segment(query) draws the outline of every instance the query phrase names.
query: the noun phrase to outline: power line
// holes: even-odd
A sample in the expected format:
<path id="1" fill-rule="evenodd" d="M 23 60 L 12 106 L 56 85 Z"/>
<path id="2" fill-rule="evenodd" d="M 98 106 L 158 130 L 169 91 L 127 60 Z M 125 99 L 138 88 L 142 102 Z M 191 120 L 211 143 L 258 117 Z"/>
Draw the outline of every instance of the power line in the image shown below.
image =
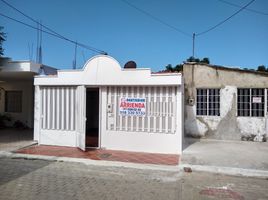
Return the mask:
<path id="1" fill-rule="evenodd" d="M 266 16 L 268 15 L 268 13 L 267 13 L 253 9 L 249 8 L 245 8 L 245 10 L 255 13 L 263 15 L 267 15 Z M 217 0 L 221 2 L 232 6 L 241 8 L 243 6 L 236 4 L 223 0 Z"/>
<path id="2" fill-rule="evenodd" d="M 106 52 L 95 48 L 81 43 L 79 43 L 64 37 L 60 37 L 59 35 L 49 32 L 45 30 L 41 30 L 41 31 L 47 34 L 61 39 L 72 43 L 89 50 L 92 51 L 102 54 L 107 54 Z M 31 25 L 16 19 L 8 16 L 2 13 L 0 13 L 0 16 L 4 17 L 11 20 L 26 26 L 36 30 L 39 30 L 40 32 L 40 29 L 37 28 Z"/>
<path id="3" fill-rule="evenodd" d="M 8 6 L 21 14 L 32 21 L 38 24 L 39 25 L 43 26 L 45 28 L 55 34 L 59 36 L 64 38 L 65 37 L 61 35 L 48 27 L 44 25 L 39 23 L 39 21 L 38 21 L 26 14 L 15 7 L 11 5 L 11 4 L 4 0 L 1 0 L 2 2 Z"/>
<path id="4" fill-rule="evenodd" d="M 224 23 L 229 20 L 236 15 L 245 9 L 256 0 L 251 0 L 251 1 L 237 11 L 233 14 L 227 18 L 213 26 L 204 31 L 197 34 L 195 35 L 198 36 L 205 34 L 210 31 L 211 31 Z"/>
<path id="5" fill-rule="evenodd" d="M 67 38 L 60 34 L 48 27 L 42 24 L 33 18 L 23 12 L 10 4 L 6 1 L 5 0 L 1 0 L 2 2 L 8 6 L 21 14 L 32 21 L 38 24 L 39 26 L 43 27 L 49 31 L 40 30 L 48 34 L 50 33 L 48 31 L 52 32 L 54 34 L 49 34 L 51 35 L 59 38 L 70 42 L 74 44 L 92 51 L 102 54 L 107 54 L 107 52 L 103 51 L 93 47 L 86 45 L 77 42 Z M 4 17 L 9 18 L 9 19 L 17 22 L 27 26 L 35 29 L 37 30 L 39 30 L 34 27 L 30 25 L 15 19 L 7 16 L 3 14 L 0 14 Z"/>
<path id="6" fill-rule="evenodd" d="M 157 17 L 142 9 L 131 3 L 126 0 L 120 0 L 124 3 L 140 12 L 156 21 L 176 31 L 186 36 L 191 37 L 191 34 L 188 33 L 174 26 L 169 24 L 161 19 Z"/>

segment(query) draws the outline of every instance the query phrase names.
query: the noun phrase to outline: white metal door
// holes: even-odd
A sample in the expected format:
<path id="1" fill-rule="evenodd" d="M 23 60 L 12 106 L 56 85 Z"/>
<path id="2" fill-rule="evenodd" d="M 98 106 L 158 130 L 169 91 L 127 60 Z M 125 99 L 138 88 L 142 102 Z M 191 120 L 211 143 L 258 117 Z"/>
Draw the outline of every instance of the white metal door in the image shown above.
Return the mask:
<path id="1" fill-rule="evenodd" d="M 265 123 L 266 130 L 265 134 L 268 135 L 268 112 L 266 112 Z"/>
<path id="2" fill-rule="evenodd" d="M 268 135 L 268 111 L 266 114 L 265 122 L 266 124 L 265 123 L 266 131 L 266 135 Z"/>
<path id="3" fill-rule="evenodd" d="M 86 90 L 85 86 L 78 86 L 77 89 L 77 96 L 76 100 L 77 112 L 77 145 L 81 150 L 85 151 L 85 126 L 86 118 L 85 114 L 86 106 Z"/>
<path id="4" fill-rule="evenodd" d="M 265 120 L 265 127 L 266 131 L 265 134 L 268 135 L 268 89 L 265 89 L 264 102 L 265 100 L 264 105 Z"/>

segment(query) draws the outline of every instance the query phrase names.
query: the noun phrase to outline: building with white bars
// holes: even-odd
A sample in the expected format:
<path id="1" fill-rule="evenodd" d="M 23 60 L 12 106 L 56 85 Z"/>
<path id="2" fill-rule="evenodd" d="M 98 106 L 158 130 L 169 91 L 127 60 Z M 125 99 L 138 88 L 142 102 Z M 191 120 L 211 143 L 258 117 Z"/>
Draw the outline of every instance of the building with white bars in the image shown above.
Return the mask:
<path id="1" fill-rule="evenodd" d="M 83 150 L 90 147 L 141 152 L 164 153 L 180 154 L 182 150 L 183 120 L 183 88 L 182 77 L 180 73 L 175 73 L 153 74 L 150 69 L 134 68 L 121 68 L 118 62 L 109 56 L 101 55 L 90 59 L 81 70 L 58 70 L 57 75 L 49 76 L 36 76 L 34 80 L 35 90 L 35 99 L 34 138 L 39 144 L 78 147 Z"/>
<path id="2" fill-rule="evenodd" d="M 237 68 L 233 68 L 197 63 L 185 63 L 183 67 L 183 72 L 185 87 L 185 133 L 187 136 L 226 140 L 239 140 L 262 141 L 267 141 L 268 129 L 268 73 L 251 70 L 244 70 Z"/>

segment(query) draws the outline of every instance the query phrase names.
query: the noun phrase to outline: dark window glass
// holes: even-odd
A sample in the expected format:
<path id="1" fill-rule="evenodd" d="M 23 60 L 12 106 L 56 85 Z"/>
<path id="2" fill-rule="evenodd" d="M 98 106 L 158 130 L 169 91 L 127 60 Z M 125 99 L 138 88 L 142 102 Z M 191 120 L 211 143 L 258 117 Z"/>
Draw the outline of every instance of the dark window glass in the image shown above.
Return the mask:
<path id="1" fill-rule="evenodd" d="M 22 112 L 22 91 L 6 91 L 5 96 L 5 112 Z"/>

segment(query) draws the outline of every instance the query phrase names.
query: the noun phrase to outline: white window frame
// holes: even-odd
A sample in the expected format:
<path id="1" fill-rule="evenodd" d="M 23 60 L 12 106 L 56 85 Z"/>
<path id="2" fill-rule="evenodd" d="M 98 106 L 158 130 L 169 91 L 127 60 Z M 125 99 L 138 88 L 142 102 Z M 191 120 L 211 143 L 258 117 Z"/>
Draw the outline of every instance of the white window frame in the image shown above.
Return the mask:
<path id="1" fill-rule="evenodd" d="M 201 116 L 216 117 L 220 117 L 221 113 L 220 111 L 221 105 L 221 88 L 196 88 L 196 112 L 195 110 L 196 116 Z M 210 109 L 209 107 L 210 103 L 209 98 L 209 90 L 219 90 L 219 106 L 218 111 L 219 109 L 219 115 L 213 114 L 215 115 L 210 115 L 209 113 Z M 206 90 L 206 97 L 207 95 L 206 102 L 207 100 L 206 105 L 207 103 L 206 108 L 206 114 L 197 114 L 198 110 L 198 100 L 197 102 L 198 97 L 197 99 L 198 90 Z"/>

